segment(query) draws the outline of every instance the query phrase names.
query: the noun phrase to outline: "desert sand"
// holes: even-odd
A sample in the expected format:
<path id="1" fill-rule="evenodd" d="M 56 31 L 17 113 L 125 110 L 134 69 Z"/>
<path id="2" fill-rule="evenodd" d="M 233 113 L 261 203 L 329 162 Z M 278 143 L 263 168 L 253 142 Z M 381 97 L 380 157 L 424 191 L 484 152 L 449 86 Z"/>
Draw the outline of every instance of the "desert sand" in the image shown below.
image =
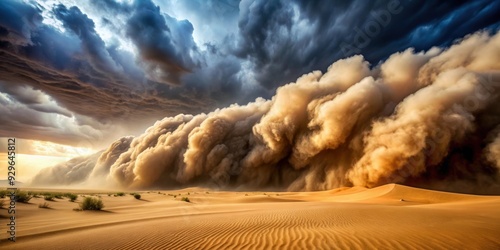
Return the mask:
<path id="1" fill-rule="evenodd" d="M 48 202 L 52 208 L 39 208 L 37 204 L 45 202 L 42 198 L 32 198 L 28 204 L 18 203 L 17 228 L 17 243 L 8 242 L 6 232 L 2 229 L 1 249 L 376 249 L 500 249 L 500 196 L 479 196 L 432 191 L 392 184 L 370 189 L 356 187 L 314 192 L 239 192 L 217 191 L 199 188 L 141 192 L 142 200 L 137 200 L 130 194 L 114 197 L 102 192 L 101 196 L 105 206 L 104 211 L 74 211 L 82 197 L 73 203 L 66 198 Z M 0 209 L 2 221 L 6 221 L 7 209 Z M 189 197 L 190 202 L 181 201 L 181 197 Z"/>

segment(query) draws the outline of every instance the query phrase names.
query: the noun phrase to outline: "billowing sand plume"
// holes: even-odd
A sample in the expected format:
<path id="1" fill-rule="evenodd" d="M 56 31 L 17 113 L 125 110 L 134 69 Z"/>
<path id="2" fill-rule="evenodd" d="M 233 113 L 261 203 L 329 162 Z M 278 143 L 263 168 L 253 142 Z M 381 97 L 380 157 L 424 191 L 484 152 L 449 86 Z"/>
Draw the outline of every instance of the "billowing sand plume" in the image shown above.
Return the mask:
<path id="1" fill-rule="evenodd" d="M 499 172 L 500 168 L 500 107 L 498 107 L 500 83 L 500 33 L 490 35 L 484 31 L 469 36 L 445 50 L 433 48 L 426 52 L 416 52 L 412 49 L 393 54 L 384 62 L 373 68 L 360 55 L 334 62 L 324 74 L 318 71 L 303 75 L 296 82 L 280 87 L 272 100 L 259 99 L 244 106 L 235 105 L 206 114 L 169 117 L 157 122 L 137 138 L 125 137 L 116 142 L 100 155 L 93 169 L 87 168 L 80 171 L 79 177 L 84 171 L 90 183 L 100 178 L 114 185 L 133 188 L 160 187 L 201 184 L 222 186 L 273 187 L 294 190 L 318 190 L 354 185 L 371 187 L 393 182 L 467 192 L 500 192 Z M 33 184 L 47 184 L 45 175 L 52 174 L 47 169 L 34 178 Z M 73 178 L 67 173 L 65 182 L 84 183 L 86 178 Z M 50 180 L 56 184 L 62 184 L 57 180 Z"/>

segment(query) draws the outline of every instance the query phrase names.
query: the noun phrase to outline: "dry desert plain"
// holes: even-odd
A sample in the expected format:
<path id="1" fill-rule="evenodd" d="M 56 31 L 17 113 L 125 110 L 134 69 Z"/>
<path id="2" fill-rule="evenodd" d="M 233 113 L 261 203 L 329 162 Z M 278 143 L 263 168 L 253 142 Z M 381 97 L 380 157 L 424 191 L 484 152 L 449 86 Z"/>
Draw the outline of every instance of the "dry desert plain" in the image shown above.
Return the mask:
<path id="1" fill-rule="evenodd" d="M 45 202 L 43 197 L 31 199 L 28 204 L 17 203 L 17 241 L 13 243 L 7 241 L 6 225 L 2 222 L 0 249 L 210 249 L 500 249 L 500 196 L 481 196 L 458 194 L 426 190 L 399 185 L 391 184 L 371 189 L 355 187 L 315 192 L 237 192 L 219 191 L 197 188 L 143 192 L 139 201 L 128 193 L 124 196 L 108 196 L 109 191 L 99 193 L 105 206 L 102 211 L 74 211 L 83 197 L 79 196 L 77 202 L 71 202 L 66 198 L 49 201 L 50 208 L 39 208 L 38 204 Z M 97 191 L 57 190 L 61 192 L 93 193 L 97 197 Z M 1 221 L 7 221 L 7 209 L 0 209 Z M 181 201 L 182 197 L 188 197 L 190 202 Z"/>

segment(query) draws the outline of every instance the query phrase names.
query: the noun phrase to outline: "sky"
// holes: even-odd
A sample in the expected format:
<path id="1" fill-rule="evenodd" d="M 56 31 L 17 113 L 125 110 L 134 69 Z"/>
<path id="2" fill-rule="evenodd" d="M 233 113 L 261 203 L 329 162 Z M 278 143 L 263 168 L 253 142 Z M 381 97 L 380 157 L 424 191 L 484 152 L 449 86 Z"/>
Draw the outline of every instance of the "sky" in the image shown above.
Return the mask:
<path id="1" fill-rule="evenodd" d="M 317 70 L 325 71 L 336 60 L 360 54 L 374 67 L 394 53 L 412 47 L 417 51 L 428 50 L 432 47 L 447 47 L 466 35 L 481 30 L 496 32 L 500 26 L 500 2 L 492 0 L 460 1 L 341 1 L 195 0 L 191 1 L 171 0 L 93 0 L 89 1 L 61 0 L 32 1 L 28 0 L 1 0 L 0 6 L 0 152 L 5 153 L 5 138 L 18 137 L 20 154 L 53 157 L 67 157 L 100 150 L 122 136 L 140 134 L 154 122 L 168 116 L 205 113 L 236 103 L 245 104 L 259 98 L 270 99 L 275 93 L 277 88 L 294 81 L 303 74 Z"/>

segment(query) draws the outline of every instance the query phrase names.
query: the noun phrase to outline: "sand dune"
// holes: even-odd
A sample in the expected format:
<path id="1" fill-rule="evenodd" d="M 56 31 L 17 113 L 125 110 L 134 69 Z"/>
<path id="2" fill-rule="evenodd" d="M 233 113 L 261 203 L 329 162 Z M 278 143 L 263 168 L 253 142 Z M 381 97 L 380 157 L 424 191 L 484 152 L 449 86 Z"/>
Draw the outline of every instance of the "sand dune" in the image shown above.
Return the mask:
<path id="1" fill-rule="evenodd" d="M 392 184 L 371 189 L 359 188 L 346 188 L 317 192 L 231 192 L 207 190 L 198 188 L 162 191 L 141 192 L 143 199 L 138 201 L 130 195 L 116 197 L 100 194 L 105 205 L 104 212 L 72 211 L 78 205 L 62 198 L 50 203 L 52 209 L 40 209 L 37 205 L 45 201 L 41 198 L 33 198 L 29 204 L 19 204 L 17 243 L 6 242 L 5 232 L 1 244 L 3 249 L 39 249 L 254 249 L 280 248 L 285 249 L 369 249 L 373 248 L 412 249 L 500 249 L 500 215 L 500 197 L 467 195 L 425 190 Z M 181 197 L 189 197 L 190 203 L 180 201 Z M 7 215 L 7 210 L 1 209 L 0 214 Z"/>

